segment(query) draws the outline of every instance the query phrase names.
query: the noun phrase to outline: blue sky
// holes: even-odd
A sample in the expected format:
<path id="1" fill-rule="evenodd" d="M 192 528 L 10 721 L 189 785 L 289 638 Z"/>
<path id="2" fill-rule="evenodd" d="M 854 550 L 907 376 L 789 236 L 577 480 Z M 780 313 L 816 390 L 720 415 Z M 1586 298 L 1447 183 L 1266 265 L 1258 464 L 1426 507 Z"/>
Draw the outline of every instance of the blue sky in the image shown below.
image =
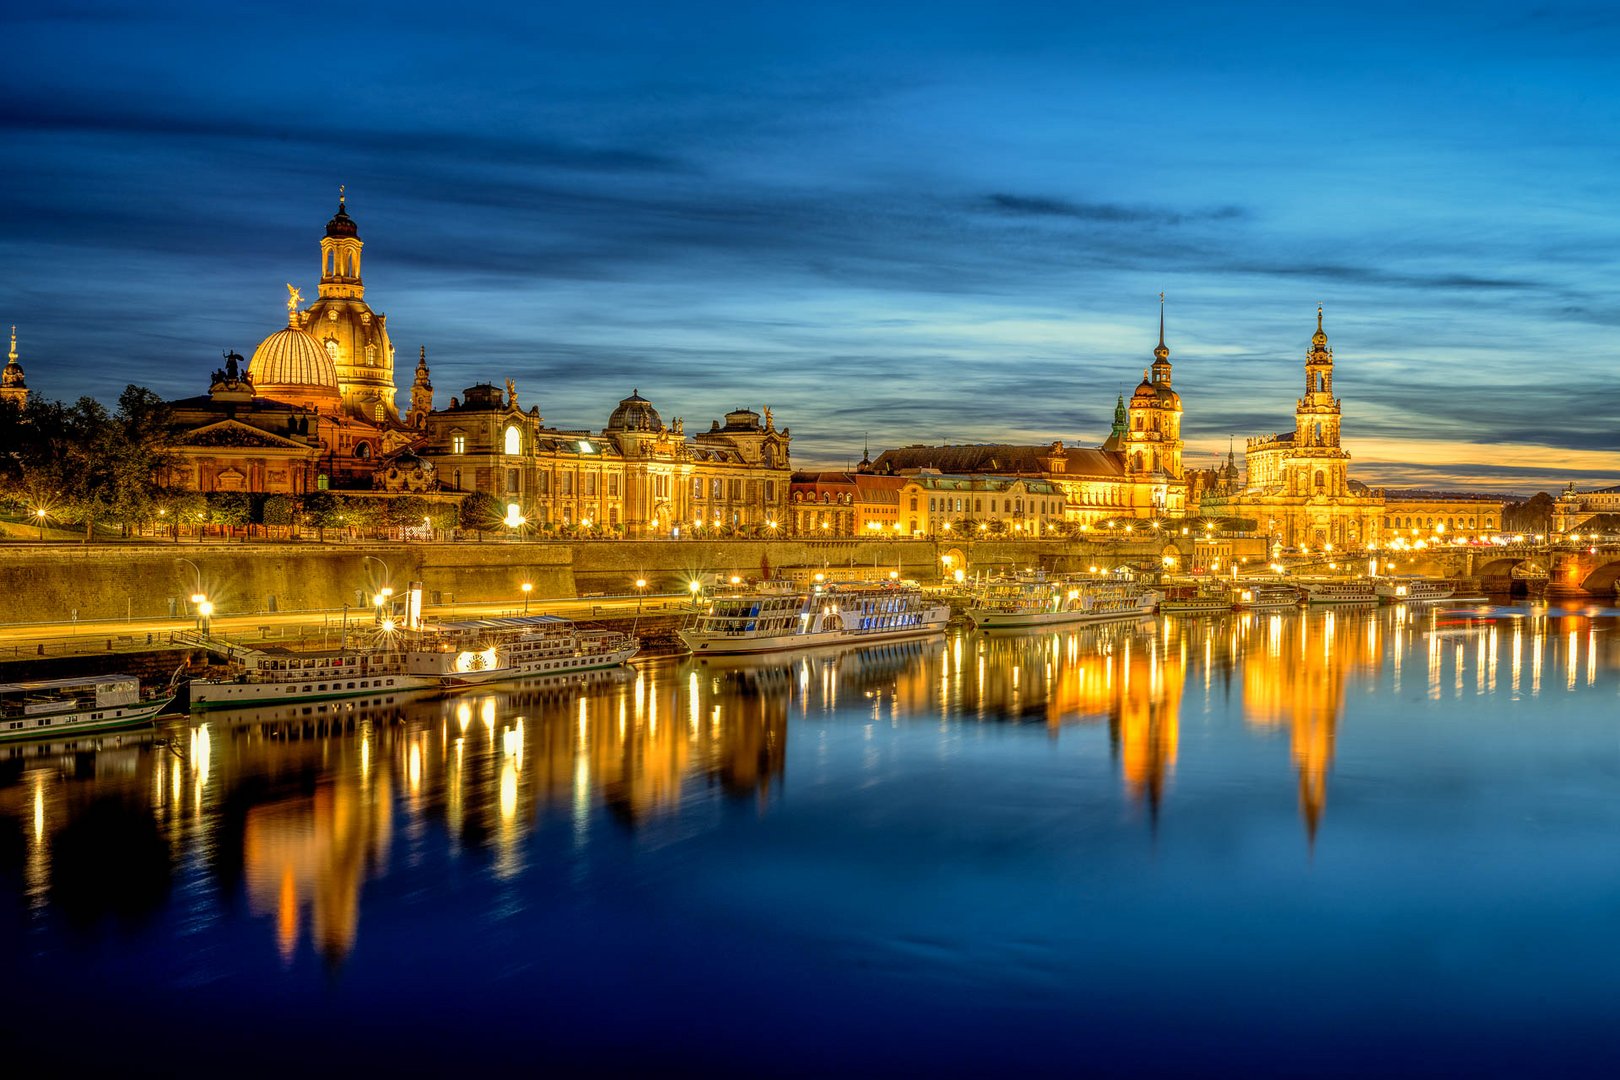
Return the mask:
<path id="1" fill-rule="evenodd" d="M 388 315 L 405 387 L 418 345 L 427 345 L 441 404 L 471 382 L 511 378 L 553 424 L 597 428 L 631 387 L 695 428 L 739 405 L 771 406 L 803 465 L 842 465 L 873 448 L 919 441 L 1101 441 L 1117 394 L 1150 362 L 1161 289 L 1192 464 L 1205 464 L 1229 439 L 1288 428 L 1317 302 L 1325 304 L 1355 475 L 1371 483 L 1539 488 L 1620 480 L 1616 181 L 1620 171 L 1620 9 L 1605 4 L 1344 5 L 822 4 L 264 5 L 239 14 L 222 5 L 68 2 L 3 16 L 0 322 L 16 323 L 30 385 L 48 397 L 111 396 L 132 380 L 176 396 L 200 392 L 224 348 L 246 352 L 283 322 L 284 281 L 314 293 L 318 238 L 343 182 L 366 243 L 368 301 Z"/>

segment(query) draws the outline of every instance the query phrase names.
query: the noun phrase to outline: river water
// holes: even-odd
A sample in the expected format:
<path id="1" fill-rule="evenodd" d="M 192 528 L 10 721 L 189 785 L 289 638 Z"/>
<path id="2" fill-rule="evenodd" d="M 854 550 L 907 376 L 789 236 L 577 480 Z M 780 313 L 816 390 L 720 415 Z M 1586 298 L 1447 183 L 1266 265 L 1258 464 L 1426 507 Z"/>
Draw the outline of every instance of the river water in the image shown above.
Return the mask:
<path id="1" fill-rule="evenodd" d="M 0 914 L 7 966 L 1 999 L 9 1062 L 265 1075 L 295 1069 L 425 1073 L 521 1063 L 531 1071 L 737 1074 L 1237 1071 L 1266 1074 L 1605 1072 L 1620 1053 L 1620 638 L 1613 609 L 1480 606 L 1178 619 L 999 636 L 968 633 L 889 646 L 732 660 L 648 659 L 623 672 L 467 694 L 211 714 L 121 738 L 0 747 Z"/>

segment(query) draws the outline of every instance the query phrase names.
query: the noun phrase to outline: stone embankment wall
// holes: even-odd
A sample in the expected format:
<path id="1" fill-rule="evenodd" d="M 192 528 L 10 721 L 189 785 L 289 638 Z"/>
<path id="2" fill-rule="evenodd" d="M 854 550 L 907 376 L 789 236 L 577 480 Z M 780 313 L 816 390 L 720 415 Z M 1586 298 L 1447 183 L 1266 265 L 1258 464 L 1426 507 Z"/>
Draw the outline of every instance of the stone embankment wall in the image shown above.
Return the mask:
<path id="1" fill-rule="evenodd" d="M 578 542 L 398 543 L 6 545 L 0 548 L 0 623 L 19 623 L 187 617 L 189 596 L 200 589 L 211 598 L 219 615 L 364 607 L 370 593 L 386 579 L 399 591 L 413 580 L 423 581 L 428 603 L 521 601 L 520 583 L 533 583 L 532 600 L 600 594 L 633 595 L 635 579 L 647 580 L 649 594 L 682 592 L 693 578 L 755 578 L 792 569 L 867 570 L 872 575 L 937 580 L 944 565 L 994 572 L 1030 566 L 1069 573 L 1123 562 L 1154 563 L 1171 542 L 1132 545 L 990 540 L 965 544 L 915 540 L 638 541 L 618 540 Z"/>

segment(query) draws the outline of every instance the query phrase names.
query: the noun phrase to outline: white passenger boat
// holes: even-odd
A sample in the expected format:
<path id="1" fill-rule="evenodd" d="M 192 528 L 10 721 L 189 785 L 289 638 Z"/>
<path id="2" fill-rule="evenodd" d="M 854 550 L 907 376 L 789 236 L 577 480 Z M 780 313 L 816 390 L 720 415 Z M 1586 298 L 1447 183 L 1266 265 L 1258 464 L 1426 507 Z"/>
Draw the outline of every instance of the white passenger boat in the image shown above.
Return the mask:
<path id="1" fill-rule="evenodd" d="M 230 674 L 220 678 L 193 678 L 189 684 L 190 708 L 201 710 L 325 700 L 418 690 L 438 686 L 438 681 L 406 673 L 403 654 L 395 649 L 355 649 L 310 653 L 254 650 L 235 654 Z"/>
<path id="2" fill-rule="evenodd" d="M 1281 583 L 1254 583 L 1234 589 L 1235 605 L 1238 609 L 1251 611 L 1289 609 L 1297 607 L 1301 600 L 1300 590 L 1291 584 Z"/>
<path id="3" fill-rule="evenodd" d="M 1159 613 L 1177 615 L 1210 615 L 1227 613 L 1233 608 L 1233 597 L 1223 582 L 1206 582 L 1194 584 L 1175 584 L 1167 586 L 1158 606 Z"/>
<path id="4" fill-rule="evenodd" d="M 816 587 L 808 592 L 765 589 L 719 595 L 678 634 L 693 654 L 709 655 L 754 653 L 846 643 L 852 644 L 921 636 L 943 632 L 951 616 L 948 603 L 925 596 L 915 584 L 890 582 L 877 584 L 841 583 Z"/>
<path id="5" fill-rule="evenodd" d="M 1119 580 L 1047 580 L 1039 575 L 1024 575 L 1015 578 L 989 582 L 970 602 L 965 613 L 977 628 L 1000 629 L 1064 623 L 1093 622 L 1142 617 L 1151 614 L 1160 598 L 1157 592 L 1136 582 Z"/>
<path id="6" fill-rule="evenodd" d="M 1391 577 L 1378 581 L 1374 589 L 1380 603 L 1424 603 L 1449 599 L 1455 591 L 1454 583 L 1441 579 L 1414 577 Z"/>
<path id="7" fill-rule="evenodd" d="M 1296 579 L 1305 596 L 1306 602 L 1311 605 L 1332 604 L 1372 604 L 1377 602 L 1373 581 L 1366 579 L 1303 579 Z"/>
<path id="8" fill-rule="evenodd" d="M 493 618 L 431 624 L 409 635 L 402 647 L 407 677 L 428 679 L 432 685 L 449 687 L 490 683 L 538 675 L 561 675 L 623 665 L 639 651 L 639 639 L 614 631 L 582 630 L 569 620 L 555 616 Z"/>
<path id="9" fill-rule="evenodd" d="M 175 697 L 172 689 L 142 693 L 137 677 L 122 674 L 0 684 L 0 740 L 69 736 L 148 724 L 167 708 Z"/>

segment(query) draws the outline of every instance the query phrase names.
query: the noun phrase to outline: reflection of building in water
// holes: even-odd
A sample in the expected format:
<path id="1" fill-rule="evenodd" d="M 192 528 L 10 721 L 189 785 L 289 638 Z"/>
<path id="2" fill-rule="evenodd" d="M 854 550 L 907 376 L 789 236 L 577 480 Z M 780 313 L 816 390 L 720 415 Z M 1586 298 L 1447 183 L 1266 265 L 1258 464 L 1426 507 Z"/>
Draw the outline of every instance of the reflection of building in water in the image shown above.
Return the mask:
<path id="1" fill-rule="evenodd" d="M 1333 759 L 1339 715 L 1342 709 L 1347 681 L 1354 675 L 1372 670 L 1379 653 L 1380 622 L 1376 616 L 1356 616 L 1327 612 L 1322 614 L 1249 616 L 1249 638 L 1243 664 L 1244 714 L 1248 723 L 1267 728 L 1288 728 L 1292 759 L 1298 772 L 1300 808 L 1310 839 L 1314 841 L 1325 807 L 1328 775 Z"/>
<path id="2" fill-rule="evenodd" d="M 253 913 L 275 915 L 278 945 L 285 960 L 293 957 L 306 913 L 312 941 L 329 961 L 341 960 L 352 948 L 358 926 L 360 890 L 365 880 L 380 870 L 386 860 L 391 834 L 391 787 L 387 773 L 367 760 L 372 752 L 368 733 L 360 736 L 361 768 L 336 770 L 310 794 L 255 805 L 246 811 L 242 847 L 248 902 Z"/>
<path id="3" fill-rule="evenodd" d="M 1174 767 L 1179 743 L 1179 720 L 1184 679 L 1184 665 L 1178 654 L 1162 648 L 1159 641 L 1151 637 L 1121 654 L 1110 722 L 1111 735 L 1119 751 L 1123 777 L 1132 796 L 1145 798 L 1156 815 L 1169 773 Z"/>

